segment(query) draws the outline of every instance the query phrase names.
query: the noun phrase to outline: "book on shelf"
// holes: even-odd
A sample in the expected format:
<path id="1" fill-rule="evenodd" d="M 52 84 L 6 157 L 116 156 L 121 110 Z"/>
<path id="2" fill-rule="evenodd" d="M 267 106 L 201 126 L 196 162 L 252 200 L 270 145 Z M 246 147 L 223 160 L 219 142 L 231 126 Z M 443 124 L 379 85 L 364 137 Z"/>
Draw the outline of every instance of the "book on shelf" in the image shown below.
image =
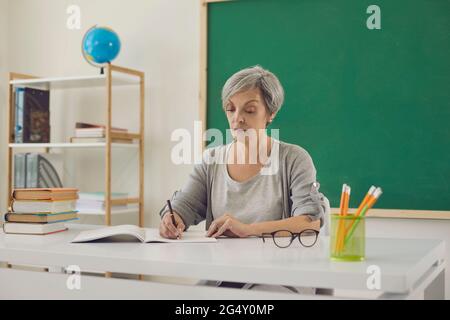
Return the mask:
<path id="1" fill-rule="evenodd" d="M 105 199 L 106 193 L 104 192 L 80 192 L 79 195 L 79 201 L 84 200 L 104 201 Z M 114 200 L 128 198 L 129 194 L 128 193 L 120 192 L 112 192 L 111 195 L 111 199 Z"/>
<path id="2" fill-rule="evenodd" d="M 217 238 L 205 237 L 205 231 L 190 231 L 184 232 L 181 239 L 170 239 L 164 238 L 159 235 L 159 230 L 155 228 L 142 228 L 132 225 L 120 225 L 118 226 L 106 227 L 93 230 L 82 231 L 70 242 L 75 243 L 80 243 L 101 240 L 107 242 L 132 242 L 139 241 L 143 243 L 149 243 L 153 242 L 160 243 L 212 243 L 217 242 Z"/>
<path id="3" fill-rule="evenodd" d="M 78 189 L 74 188 L 20 188 L 14 189 L 12 195 L 15 200 L 49 200 L 47 201 L 56 200 L 74 200 L 78 199 Z"/>
<path id="4" fill-rule="evenodd" d="M 23 113 L 24 105 L 23 101 L 24 97 L 24 88 L 18 87 L 15 91 L 15 124 L 14 137 L 15 143 L 22 143 L 23 141 Z"/>
<path id="5" fill-rule="evenodd" d="M 78 138 L 105 138 L 106 136 L 106 126 L 102 125 L 83 123 L 77 122 L 76 124 L 75 133 L 75 137 Z M 115 134 L 124 134 L 128 133 L 128 130 L 123 128 L 112 127 L 111 132 Z"/>
<path id="6" fill-rule="evenodd" d="M 9 234 L 16 234 L 39 235 L 46 235 L 64 231 L 69 230 L 63 222 L 51 223 L 26 223 L 6 222 L 3 226 L 4 233 Z"/>
<path id="7" fill-rule="evenodd" d="M 49 106 L 50 98 L 50 94 L 49 90 L 43 90 L 24 87 L 26 88 L 16 88 L 15 95 L 15 120 L 14 141 L 17 143 L 50 143 L 50 111 Z"/>
<path id="8" fill-rule="evenodd" d="M 111 215 L 120 214 L 135 212 L 139 212 L 139 206 L 137 205 L 130 205 L 126 206 L 111 206 Z M 106 213 L 106 209 L 104 208 L 95 208 L 77 207 L 77 211 L 78 211 L 80 215 L 105 215 Z"/>
<path id="9" fill-rule="evenodd" d="M 99 128 L 106 129 L 106 126 L 104 125 L 88 123 L 80 122 L 76 122 L 76 126 L 75 124 L 76 129 L 97 129 Z M 115 127 L 111 127 L 112 130 L 117 131 L 127 132 L 128 130 L 123 128 Z"/>
<path id="10" fill-rule="evenodd" d="M 43 213 L 33 213 L 35 214 L 27 213 L 18 213 L 10 212 L 6 213 L 4 217 L 6 222 L 20 222 L 39 223 L 62 222 L 66 222 L 76 220 L 78 220 L 78 216 L 77 211 L 73 211 L 69 212 L 64 212 L 51 214 Z"/>
<path id="11" fill-rule="evenodd" d="M 106 207 L 105 202 L 105 192 L 81 192 L 77 201 L 77 210 L 81 212 L 93 212 L 105 210 Z M 111 193 L 111 200 L 115 200 L 115 203 L 111 205 L 111 210 L 122 210 L 128 208 L 128 193 Z"/>
<path id="12" fill-rule="evenodd" d="M 106 209 L 106 205 L 103 203 L 89 203 L 87 204 L 77 204 L 76 209 L 76 210 L 82 214 L 83 213 L 98 213 L 102 212 Z M 129 208 L 128 205 L 111 205 L 111 208 L 112 212 L 116 211 L 125 210 Z"/>
<path id="13" fill-rule="evenodd" d="M 106 130 L 104 129 L 98 129 L 100 130 L 94 129 L 76 129 L 75 133 L 75 137 L 78 138 L 102 138 L 106 137 Z M 112 130 L 112 133 L 116 133 L 114 132 L 120 133 L 124 133 L 122 132 Z"/>
<path id="14" fill-rule="evenodd" d="M 73 143 L 104 143 L 106 142 L 106 138 L 104 137 L 70 137 L 70 142 Z M 130 139 L 122 139 L 112 138 L 111 141 L 113 143 L 121 143 L 132 144 L 134 140 Z"/>
<path id="15" fill-rule="evenodd" d="M 63 186 L 57 170 L 50 160 L 55 160 L 55 154 L 44 156 L 38 153 L 18 153 L 14 155 L 14 188 L 38 188 L 42 187 L 51 188 L 59 188 Z"/>

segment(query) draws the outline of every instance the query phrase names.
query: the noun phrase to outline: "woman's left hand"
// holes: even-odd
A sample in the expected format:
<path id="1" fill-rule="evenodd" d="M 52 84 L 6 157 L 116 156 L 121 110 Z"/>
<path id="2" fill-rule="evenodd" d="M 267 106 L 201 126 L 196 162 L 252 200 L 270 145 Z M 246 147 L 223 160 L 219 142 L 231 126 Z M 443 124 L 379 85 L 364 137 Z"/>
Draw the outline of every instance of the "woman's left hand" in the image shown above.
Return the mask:
<path id="1" fill-rule="evenodd" d="M 247 237 L 251 235 L 251 226 L 247 224 L 241 222 L 229 214 L 225 214 L 212 222 L 208 230 L 207 235 L 209 237 L 214 237 L 216 238 L 222 235 L 230 237 Z"/>

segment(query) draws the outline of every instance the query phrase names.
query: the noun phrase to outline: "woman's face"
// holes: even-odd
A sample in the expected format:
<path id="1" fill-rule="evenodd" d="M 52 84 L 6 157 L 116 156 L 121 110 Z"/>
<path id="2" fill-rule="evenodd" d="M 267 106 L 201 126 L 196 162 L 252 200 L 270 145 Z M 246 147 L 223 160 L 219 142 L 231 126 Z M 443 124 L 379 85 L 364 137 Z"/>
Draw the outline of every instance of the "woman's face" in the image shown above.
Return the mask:
<path id="1" fill-rule="evenodd" d="M 261 128 L 265 133 L 266 124 L 274 117 L 268 112 L 259 88 L 249 89 L 249 90 L 237 93 L 231 97 L 227 103 L 225 108 L 227 117 L 233 138 L 245 133 L 248 129 L 255 129 L 255 134 L 259 135 Z"/>

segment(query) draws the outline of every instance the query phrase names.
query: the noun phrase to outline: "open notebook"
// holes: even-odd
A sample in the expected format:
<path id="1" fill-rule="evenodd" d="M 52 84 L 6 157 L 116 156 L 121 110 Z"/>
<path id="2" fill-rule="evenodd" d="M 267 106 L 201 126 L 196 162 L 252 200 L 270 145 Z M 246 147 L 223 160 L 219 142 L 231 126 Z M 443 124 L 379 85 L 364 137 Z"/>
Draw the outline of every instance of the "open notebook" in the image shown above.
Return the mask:
<path id="1" fill-rule="evenodd" d="M 180 243 L 196 243 L 194 242 L 206 243 L 217 242 L 217 239 L 208 237 L 205 236 L 205 231 L 188 231 L 183 233 L 181 239 L 170 239 L 164 238 L 159 235 L 159 230 L 154 228 L 142 228 L 132 225 L 120 225 L 91 230 L 83 231 L 74 238 L 71 242 L 76 243 L 88 242 L 96 240 L 101 240 L 109 242 L 123 242 L 136 241 L 136 239 L 144 243 L 155 242 L 162 242 L 169 243 L 173 242 Z"/>

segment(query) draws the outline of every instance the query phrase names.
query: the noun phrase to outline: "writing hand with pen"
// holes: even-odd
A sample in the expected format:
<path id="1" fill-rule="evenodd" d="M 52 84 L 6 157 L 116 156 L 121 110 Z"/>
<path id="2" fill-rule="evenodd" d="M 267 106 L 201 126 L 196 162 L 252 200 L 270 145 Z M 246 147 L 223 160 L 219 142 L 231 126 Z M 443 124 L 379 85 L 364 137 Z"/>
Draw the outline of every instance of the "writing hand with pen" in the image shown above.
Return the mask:
<path id="1" fill-rule="evenodd" d="M 159 232 L 162 237 L 172 239 L 181 239 L 183 233 L 185 229 L 185 226 L 183 221 L 179 214 L 172 210 L 172 207 L 170 201 L 167 201 L 170 212 L 164 215 L 159 227 Z"/>

